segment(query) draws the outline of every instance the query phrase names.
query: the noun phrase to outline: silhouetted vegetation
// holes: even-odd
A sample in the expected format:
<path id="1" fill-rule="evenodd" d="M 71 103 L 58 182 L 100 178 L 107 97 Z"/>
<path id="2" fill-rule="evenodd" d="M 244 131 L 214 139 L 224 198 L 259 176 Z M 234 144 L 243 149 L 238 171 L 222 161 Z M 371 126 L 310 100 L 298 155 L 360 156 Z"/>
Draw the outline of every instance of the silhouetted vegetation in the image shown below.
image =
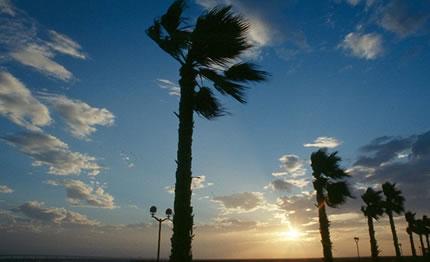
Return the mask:
<path id="1" fill-rule="evenodd" d="M 266 72 L 258 70 L 255 64 L 243 62 L 237 62 L 241 54 L 251 48 L 247 38 L 248 23 L 240 16 L 233 13 L 230 6 L 213 8 L 198 17 L 194 26 L 185 23 L 187 19 L 182 16 L 186 2 L 179 0 L 173 3 L 164 15 L 154 21 L 153 25 L 147 29 L 147 34 L 161 48 L 179 62 L 180 85 L 179 120 L 177 161 L 173 225 L 173 233 L 171 241 L 171 261 L 183 262 L 192 261 L 193 213 L 191 205 L 192 159 L 192 141 L 194 121 L 193 116 L 194 112 L 207 119 L 212 119 L 224 115 L 225 111 L 207 83 L 211 83 L 214 89 L 223 95 L 231 96 L 242 104 L 246 102 L 244 95 L 249 83 L 263 81 L 268 77 Z"/>
<path id="2" fill-rule="evenodd" d="M 361 197 L 366 205 L 361 207 L 361 210 L 368 220 L 368 225 L 370 241 L 371 252 L 371 256 L 374 262 L 378 257 L 379 251 L 375 234 L 373 219 L 377 220 L 381 216 L 385 213 L 383 207 L 384 205 L 381 194 L 382 194 L 382 191 L 376 191 L 369 187 L 366 191 Z"/>
<path id="3" fill-rule="evenodd" d="M 415 216 L 416 214 L 409 211 L 405 213 L 405 218 L 408 224 L 407 230 L 406 230 L 409 236 L 409 240 L 410 240 L 412 256 L 415 257 L 416 257 L 416 251 L 414 242 L 413 235 L 415 224 Z"/>
<path id="4" fill-rule="evenodd" d="M 347 184 L 344 180 L 350 176 L 339 166 L 341 158 L 337 156 L 337 152 L 329 154 L 325 149 L 321 149 L 311 154 L 311 165 L 313 172 L 313 185 L 316 192 L 316 196 L 320 227 L 321 241 L 323 249 L 324 262 L 333 262 L 332 247 L 330 236 L 329 227 L 330 223 L 327 216 L 326 209 L 326 205 L 335 208 L 345 203 L 348 197 L 352 197 L 350 190 Z"/>
<path id="5" fill-rule="evenodd" d="M 388 215 L 393 238 L 393 242 L 394 244 L 396 257 L 399 259 L 401 258 L 401 255 L 399 243 L 393 217 L 393 214 L 402 214 L 404 211 L 404 202 L 405 200 L 400 190 L 396 188 L 396 184 L 394 183 L 387 182 L 382 185 L 382 189 L 385 196 L 384 206 L 385 212 Z"/>

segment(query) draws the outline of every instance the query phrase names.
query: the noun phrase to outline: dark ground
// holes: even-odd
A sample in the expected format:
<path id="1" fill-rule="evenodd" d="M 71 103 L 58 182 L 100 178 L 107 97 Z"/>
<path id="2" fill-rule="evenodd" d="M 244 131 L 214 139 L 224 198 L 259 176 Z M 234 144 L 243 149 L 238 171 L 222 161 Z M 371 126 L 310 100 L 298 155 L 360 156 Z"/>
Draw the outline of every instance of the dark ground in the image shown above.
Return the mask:
<path id="1" fill-rule="evenodd" d="M 86 262 L 84 261 L 93 262 L 151 262 L 156 260 L 151 260 L 145 259 L 145 260 L 133 258 L 114 258 L 92 257 L 91 258 L 85 257 L 69 257 L 47 256 L 0 256 L 0 261 L 12 261 L 16 262 L 21 261 L 29 261 L 34 262 L 38 261 L 49 262 Z M 310 258 L 308 259 L 212 259 L 200 260 L 196 259 L 195 262 L 322 262 L 322 258 Z M 372 261 L 369 257 L 364 257 L 360 259 L 352 257 L 353 258 L 335 258 L 333 262 L 370 262 Z M 415 260 L 411 257 L 404 257 L 401 262 L 430 262 L 430 258 L 426 258 L 420 257 Z M 396 262 L 394 257 L 381 257 L 378 262 Z M 168 261 L 166 260 L 160 260 L 163 261 Z"/>

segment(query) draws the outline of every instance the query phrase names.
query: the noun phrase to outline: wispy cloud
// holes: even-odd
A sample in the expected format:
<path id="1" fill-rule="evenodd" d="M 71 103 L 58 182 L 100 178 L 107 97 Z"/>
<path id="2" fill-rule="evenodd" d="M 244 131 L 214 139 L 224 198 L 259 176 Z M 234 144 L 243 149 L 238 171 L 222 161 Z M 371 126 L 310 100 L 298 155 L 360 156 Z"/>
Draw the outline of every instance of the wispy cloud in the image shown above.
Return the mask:
<path id="1" fill-rule="evenodd" d="M 259 209 L 264 209 L 269 210 L 275 208 L 270 204 L 268 203 L 264 197 L 263 193 L 259 192 L 240 192 L 242 193 L 237 193 L 229 195 L 217 196 L 213 197 L 212 201 L 220 205 L 221 210 L 223 215 L 227 214 L 236 213 L 246 213 L 255 211 Z"/>
<path id="2" fill-rule="evenodd" d="M 94 186 L 91 186 L 79 180 L 74 180 L 61 180 L 60 181 L 54 180 L 48 180 L 47 183 L 54 186 L 58 186 L 62 185 L 66 189 L 67 201 L 73 205 L 82 206 L 82 202 L 92 207 L 95 207 L 111 209 L 115 208 L 114 197 L 105 191 L 103 187 L 98 185 Z"/>
<path id="3" fill-rule="evenodd" d="M 52 30 L 46 30 L 41 26 L 32 18 L 22 11 L 13 6 L 10 1 L 2 1 L 0 7 L 0 30 L 2 33 L 0 36 L 1 54 L 3 58 L 1 62 L 7 62 L 11 60 L 32 68 L 46 75 L 65 81 L 69 81 L 73 78 L 73 74 L 62 65 L 54 60 L 57 54 L 67 55 L 75 58 L 84 59 L 87 57 L 82 51 L 80 45 L 69 37 Z M 46 35 L 50 37 L 43 37 Z"/>
<path id="4" fill-rule="evenodd" d="M 165 89 L 167 90 L 169 95 L 174 96 L 180 96 L 180 87 L 176 84 L 169 80 L 165 79 L 157 79 L 157 84 L 160 88 Z"/>
<path id="5" fill-rule="evenodd" d="M 74 57 L 74 58 L 85 59 L 87 58 L 87 55 L 82 52 L 81 49 L 82 49 L 81 45 L 67 36 L 59 33 L 53 30 L 50 30 L 49 32 L 51 39 L 52 42 L 47 42 L 48 46 L 52 48 L 54 50 L 60 53 Z"/>
<path id="6" fill-rule="evenodd" d="M 381 55 L 384 51 L 382 43 L 383 41 L 381 36 L 375 33 L 362 34 L 355 32 L 351 32 L 345 36 L 345 37 L 339 45 L 339 47 L 349 53 L 353 56 L 369 60 L 375 59 Z"/>
<path id="7" fill-rule="evenodd" d="M 79 175 L 82 171 L 86 171 L 88 175 L 94 176 L 98 174 L 102 168 L 102 167 L 97 164 L 94 157 L 71 151 L 66 143 L 51 135 L 40 132 L 23 132 L 18 134 L 3 136 L 1 139 L 33 159 L 33 166 L 48 166 L 48 173 L 56 175 Z"/>
<path id="8" fill-rule="evenodd" d="M 317 137 L 312 143 L 308 143 L 304 144 L 304 147 L 308 147 L 325 148 L 333 148 L 337 147 L 343 143 L 337 139 L 333 137 L 327 137 L 323 136 L 321 137 Z"/>
<path id="9" fill-rule="evenodd" d="M 93 107 L 82 101 L 71 99 L 65 96 L 44 93 L 40 97 L 51 105 L 59 114 L 66 123 L 69 128 L 70 133 L 75 137 L 81 139 L 89 139 L 89 136 L 97 130 L 95 126 L 111 126 L 114 122 L 114 115 L 110 111 L 105 108 L 99 108 Z"/>
<path id="10" fill-rule="evenodd" d="M 68 210 L 64 208 L 46 207 L 43 202 L 35 201 L 30 201 L 23 204 L 17 208 L 12 211 L 19 213 L 24 215 L 30 219 L 41 223 L 63 225 L 96 225 L 100 223 L 95 220 L 90 219 L 86 216 L 82 214 Z"/>
<path id="11" fill-rule="evenodd" d="M 299 177 L 304 175 L 306 170 L 304 166 L 302 161 L 299 156 L 292 154 L 287 154 L 280 157 L 279 160 L 281 164 L 280 165 L 280 169 L 277 171 L 272 173 L 272 175 L 276 177 L 289 175 L 291 177 Z"/>
<path id="12" fill-rule="evenodd" d="M 40 127 L 45 126 L 50 124 L 51 118 L 47 107 L 38 101 L 38 99 L 34 97 L 26 86 L 11 74 L 0 70 L 0 114 L 16 124 L 31 130 L 40 130 Z"/>
<path id="13" fill-rule="evenodd" d="M 9 187 L 10 186 L 4 185 L 0 185 L 0 193 L 9 194 L 7 193 L 12 193 L 15 191 Z"/>

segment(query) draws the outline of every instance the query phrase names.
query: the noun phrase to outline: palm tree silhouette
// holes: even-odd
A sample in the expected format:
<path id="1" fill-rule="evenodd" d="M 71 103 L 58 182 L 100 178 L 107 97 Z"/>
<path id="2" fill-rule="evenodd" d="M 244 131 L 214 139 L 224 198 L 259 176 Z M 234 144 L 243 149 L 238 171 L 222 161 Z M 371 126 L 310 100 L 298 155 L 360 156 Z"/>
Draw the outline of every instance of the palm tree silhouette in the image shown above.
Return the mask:
<path id="1" fill-rule="evenodd" d="M 339 165 L 341 158 L 337 156 L 337 152 L 329 154 L 327 153 L 326 149 L 321 149 L 311 154 L 311 166 L 313 170 L 313 185 L 316 192 L 316 196 L 319 218 L 321 241 L 323 249 L 324 262 L 333 262 L 332 249 L 332 244 L 330 239 L 329 222 L 326 212 L 325 205 L 335 208 L 346 202 L 348 196 L 352 198 L 348 184 L 343 180 L 349 176 Z"/>
<path id="2" fill-rule="evenodd" d="M 267 80 L 268 73 L 257 70 L 257 66 L 251 63 L 239 62 L 240 55 L 252 47 L 247 40 L 248 24 L 241 16 L 233 14 L 231 6 L 216 7 L 206 12 L 198 17 L 194 26 L 186 24 L 187 19 L 182 16 L 186 3 L 182 0 L 177 0 L 172 4 L 164 15 L 154 21 L 154 24 L 147 29 L 147 35 L 180 64 L 180 78 L 179 82 L 180 88 L 179 115 L 177 114 L 179 121 L 176 177 L 175 192 L 172 243 L 170 261 L 184 262 L 192 261 L 192 254 L 191 247 L 193 235 L 193 213 L 191 205 L 192 159 L 192 140 L 194 121 L 194 112 L 207 119 L 213 119 L 226 113 L 220 103 L 207 84 L 212 83 L 213 88 L 223 95 L 231 96 L 242 104 L 246 102 L 244 95 L 249 83 Z"/>
<path id="3" fill-rule="evenodd" d="M 411 246 L 411 249 L 413 257 L 416 257 L 416 251 L 414 242 L 413 237 L 413 232 L 415 232 L 415 216 L 416 214 L 409 211 L 405 213 L 405 218 L 408 224 L 407 230 L 407 234 L 408 233 Z"/>
<path id="4" fill-rule="evenodd" d="M 371 252 L 372 260 L 375 261 L 378 259 L 379 250 L 378 249 L 377 241 L 375 237 L 375 232 L 374 228 L 373 219 L 377 220 L 381 216 L 384 214 L 382 195 L 381 197 L 382 191 L 376 191 L 369 187 L 366 191 L 361 197 L 366 206 L 361 206 L 361 210 L 368 220 L 369 235 L 370 239 Z"/>
<path id="5" fill-rule="evenodd" d="M 404 198 L 400 190 L 396 188 L 396 184 L 394 183 L 387 182 L 382 185 L 382 189 L 385 196 L 384 207 L 385 211 L 389 218 L 393 239 L 395 249 L 396 257 L 399 259 L 401 255 L 398 239 L 397 235 L 394 221 L 393 216 L 394 213 L 398 214 L 402 214 L 404 211 Z"/>
<path id="6" fill-rule="evenodd" d="M 426 255 L 424 243 L 423 238 L 423 236 L 426 232 L 426 228 L 424 223 L 423 220 L 419 219 L 417 219 L 415 225 L 415 233 L 419 235 L 420 242 L 421 246 L 422 256 L 424 256 Z"/>
<path id="7" fill-rule="evenodd" d="M 426 238 L 427 248 L 428 252 L 430 252 L 430 243 L 429 239 L 430 231 L 430 220 L 425 214 L 422 219 L 425 227 L 426 229 L 425 234 Z"/>

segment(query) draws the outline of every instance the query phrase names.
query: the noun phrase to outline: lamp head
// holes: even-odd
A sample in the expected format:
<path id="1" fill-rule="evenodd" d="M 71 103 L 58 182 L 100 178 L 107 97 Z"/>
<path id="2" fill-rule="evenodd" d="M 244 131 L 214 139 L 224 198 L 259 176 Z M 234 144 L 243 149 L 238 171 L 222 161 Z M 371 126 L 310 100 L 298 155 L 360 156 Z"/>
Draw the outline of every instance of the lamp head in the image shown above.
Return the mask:
<path id="1" fill-rule="evenodd" d="M 171 208 L 167 208 L 165 212 L 168 218 L 170 218 L 170 217 L 173 213 L 172 209 Z"/>
<path id="2" fill-rule="evenodd" d="M 150 209 L 151 216 L 154 216 L 157 211 L 157 210 L 156 206 L 151 206 Z"/>

